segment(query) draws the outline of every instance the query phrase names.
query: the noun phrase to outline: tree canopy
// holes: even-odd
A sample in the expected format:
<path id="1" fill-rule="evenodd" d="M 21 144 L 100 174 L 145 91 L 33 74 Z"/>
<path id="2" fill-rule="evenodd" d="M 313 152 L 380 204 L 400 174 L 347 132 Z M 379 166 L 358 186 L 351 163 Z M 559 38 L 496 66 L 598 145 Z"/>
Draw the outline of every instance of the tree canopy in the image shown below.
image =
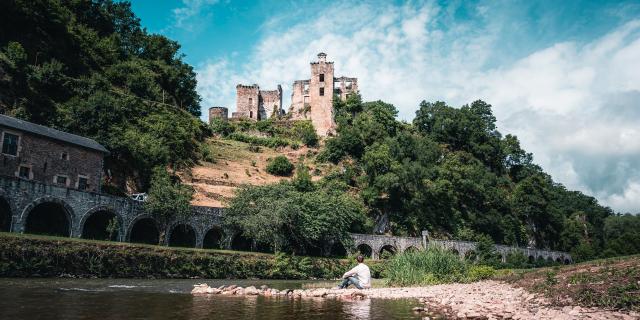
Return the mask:
<path id="1" fill-rule="evenodd" d="M 199 144 L 206 132 L 202 123 L 196 117 L 200 115 L 200 98 L 196 91 L 196 78 L 192 67 L 183 62 L 179 44 L 161 35 L 150 34 L 142 28 L 129 3 L 109 0 L 77 0 L 71 1 L 41 0 L 29 1 L 16 0 L 5 2 L 0 17 L 0 112 L 38 123 L 95 139 L 111 151 L 111 156 L 106 159 L 106 170 L 113 176 L 111 182 L 123 189 L 128 182 L 136 188 L 145 189 L 149 186 L 152 169 L 157 166 L 187 166 L 200 156 Z"/>

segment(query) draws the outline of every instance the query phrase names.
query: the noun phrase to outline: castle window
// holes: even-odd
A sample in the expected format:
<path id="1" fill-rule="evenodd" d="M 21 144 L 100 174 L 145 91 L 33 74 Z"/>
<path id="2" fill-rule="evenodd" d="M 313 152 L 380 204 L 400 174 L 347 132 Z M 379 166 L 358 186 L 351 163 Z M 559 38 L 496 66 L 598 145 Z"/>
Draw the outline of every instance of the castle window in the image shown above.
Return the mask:
<path id="1" fill-rule="evenodd" d="M 252 98 L 249 98 L 249 105 L 253 105 L 253 101 Z"/>
<path id="2" fill-rule="evenodd" d="M 69 156 L 67 152 L 62 152 L 61 155 L 61 159 L 64 160 L 69 160 Z"/>
<path id="3" fill-rule="evenodd" d="M 17 157 L 19 136 L 17 135 L 6 132 L 3 133 L 3 138 L 2 153 L 7 155 L 16 156 Z"/>
<path id="4" fill-rule="evenodd" d="M 31 168 L 27 166 L 20 166 L 19 169 L 19 177 L 25 179 L 30 179 L 30 176 Z"/>
<path id="5" fill-rule="evenodd" d="M 324 88 L 319 88 L 319 94 L 320 96 L 324 96 Z"/>
<path id="6" fill-rule="evenodd" d="M 82 190 L 86 190 L 88 186 L 88 177 L 86 176 L 78 175 L 77 188 L 77 189 Z"/>
<path id="7" fill-rule="evenodd" d="M 61 185 L 67 186 L 68 181 L 68 177 L 64 175 L 56 175 L 54 178 L 54 183 Z"/>
<path id="8" fill-rule="evenodd" d="M 324 82 L 324 74 L 319 74 L 319 82 Z"/>
<path id="9" fill-rule="evenodd" d="M 250 111 L 250 117 L 248 118 L 253 118 L 253 113 L 254 112 Z"/>

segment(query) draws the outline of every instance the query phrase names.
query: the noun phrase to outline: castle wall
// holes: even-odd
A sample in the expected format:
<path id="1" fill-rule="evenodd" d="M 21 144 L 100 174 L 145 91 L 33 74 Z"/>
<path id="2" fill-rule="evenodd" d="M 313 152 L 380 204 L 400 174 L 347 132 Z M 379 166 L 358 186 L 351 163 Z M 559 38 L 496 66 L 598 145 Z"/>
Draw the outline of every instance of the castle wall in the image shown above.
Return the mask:
<path id="1" fill-rule="evenodd" d="M 310 120 L 310 115 L 309 110 L 305 110 L 305 104 L 309 105 L 309 80 L 297 80 L 293 82 L 292 91 L 292 99 L 291 97 L 292 104 L 289 110 L 289 113 L 292 120 Z"/>
<path id="2" fill-rule="evenodd" d="M 357 78 L 352 78 L 342 76 L 344 77 L 335 78 L 335 82 L 336 86 L 335 92 L 342 100 L 346 100 L 347 96 L 352 93 L 358 93 L 358 87 Z"/>
<path id="3" fill-rule="evenodd" d="M 260 119 L 266 119 L 270 118 L 275 115 L 276 116 L 280 115 L 282 110 L 282 89 L 279 84 L 277 90 L 259 90 L 260 101 L 259 105 Z"/>
<path id="4" fill-rule="evenodd" d="M 259 109 L 259 88 L 256 84 L 248 86 L 240 84 L 236 86 L 236 111 L 232 115 L 233 118 L 244 118 L 256 120 L 260 120 Z"/>

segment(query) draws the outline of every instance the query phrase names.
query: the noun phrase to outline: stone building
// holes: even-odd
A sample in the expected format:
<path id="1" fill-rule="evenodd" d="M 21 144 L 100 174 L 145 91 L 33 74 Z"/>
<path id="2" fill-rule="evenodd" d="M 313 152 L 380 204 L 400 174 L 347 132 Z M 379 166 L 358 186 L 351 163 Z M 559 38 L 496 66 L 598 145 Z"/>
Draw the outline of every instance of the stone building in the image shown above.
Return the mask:
<path id="1" fill-rule="evenodd" d="M 209 123 L 211 123 L 214 119 L 218 118 L 223 120 L 226 121 L 228 120 L 228 109 L 224 107 L 212 107 L 210 108 L 209 109 Z"/>
<path id="2" fill-rule="evenodd" d="M 310 63 L 310 67 L 311 75 L 310 79 L 293 81 L 291 106 L 289 112 L 292 120 L 310 120 L 319 136 L 326 136 L 335 130 L 335 126 L 333 104 L 334 95 L 344 100 L 348 94 L 353 93 L 358 91 L 357 78 L 347 77 L 334 77 L 334 63 L 326 61 L 326 53 L 318 53 L 318 61 Z"/>
<path id="3" fill-rule="evenodd" d="M 276 90 L 261 90 L 257 84 L 247 85 L 238 84 L 236 87 L 236 112 L 232 113 L 232 118 L 243 118 L 255 120 L 264 120 L 276 115 L 282 115 L 282 89 L 279 84 Z"/>
<path id="4" fill-rule="evenodd" d="M 64 132 L 0 114 L 0 126 L 2 149 L 0 155 L 0 175 L 12 177 L 86 191 L 100 192 L 100 185 L 102 177 L 103 159 L 105 155 L 109 153 L 106 148 L 91 139 Z"/>

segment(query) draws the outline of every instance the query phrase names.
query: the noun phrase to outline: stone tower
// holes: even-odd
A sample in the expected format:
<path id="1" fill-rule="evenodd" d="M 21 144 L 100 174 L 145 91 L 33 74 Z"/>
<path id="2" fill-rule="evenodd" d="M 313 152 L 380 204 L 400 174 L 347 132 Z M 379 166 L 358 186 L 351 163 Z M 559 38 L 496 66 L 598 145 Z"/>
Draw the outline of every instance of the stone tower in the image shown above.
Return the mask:
<path id="1" fill-rule="evenodd" d="M 318 55 L 318 60 L 310 63 L 311 78 L 306 80 L 295 80 L 292 87 L 292 102 L 289 113 L 292 120 L 310 120 L 319 136 L 327 136 L 335 131 L 335 123 L 333 105 L 334 94 L 337 98 L 344 100 L 351 93 L 357 92 L 357 78 L 343 77 L 336 78 L 334 75 L 334 63 L 326 61 L 327 54 L 321 52 Z M 335 83 L 339 83 L 337 89 Z"/>
<path id="2" fill-rule="evenodd" d="M 218 118 L 224 120 L 222 121 L 227 121 L 228 119 L 228 109 L 225 107 L 213 107 L 209 108 L 209 123 L 211 123 L 214 119 Z"/>
<path id="3" fill-rule="evenodd" d="M 320 135 L 324 136 L 334 131 L 335 127 L 333 112 L 334 66 L 334 62 L 326 62 L 326 53 L 319 53 L 317 62 L 311 62 L 311 76 L 309 84 L 309 99 L 311 107 L 310 113 L 313 126 Z"/>

